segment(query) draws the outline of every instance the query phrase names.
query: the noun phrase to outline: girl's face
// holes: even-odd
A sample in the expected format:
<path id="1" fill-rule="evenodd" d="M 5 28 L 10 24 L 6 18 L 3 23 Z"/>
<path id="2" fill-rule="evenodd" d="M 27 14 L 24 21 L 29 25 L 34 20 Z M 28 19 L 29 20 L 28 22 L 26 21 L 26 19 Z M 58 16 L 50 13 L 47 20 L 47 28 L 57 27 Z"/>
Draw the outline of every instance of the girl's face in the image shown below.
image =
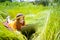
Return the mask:
<path id="1" fill-rule="evenodd" d="M 19 23 L 23 24 L 24 22 L 24 16 L 20 16 L 18 19 Z"/>

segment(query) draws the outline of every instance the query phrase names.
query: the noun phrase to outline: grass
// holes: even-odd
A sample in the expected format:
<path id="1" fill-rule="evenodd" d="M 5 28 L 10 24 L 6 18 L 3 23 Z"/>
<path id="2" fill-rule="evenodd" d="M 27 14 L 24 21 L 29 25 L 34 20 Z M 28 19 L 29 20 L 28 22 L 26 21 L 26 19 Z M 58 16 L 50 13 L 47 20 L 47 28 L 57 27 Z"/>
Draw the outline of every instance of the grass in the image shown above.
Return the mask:
<path id="1" fill-rule="evenodd" d="M 41 40 L 60 40 L 60 24 L 59 20 L 60 22 L 59 16 L 60 18 L 60 11 L 59 13 L 60 9 L 56 9 L 57 7 L 53 9 L 52 10 L 49 17 L 48 16 L 48 21 L 46 25 L 45 23 L 46 27 L 45 25 L 41 32 L 39 32 L 35 33 L 34 38 L 31 39 L 33 40 L 38 40 L 36 39 Z M 39 34 L 38 35 L 38 33 L 39 33 Z M 36 35 L 38 36 L 35 36 Z"/>
<path id="2" fill-rule="evenodd" d="M 11 2 L 4 2 L 4 3 L 0 3 L 1 5 L 0 5 L 0 22 L 2 22 L 0 23 L 0 32 L 2 33 L 0 35 L 1 37 L 0 38 L 1 40 L 5 40 L 5 39 L 8 40 L 9 39 L 9 40 L 13 40 L 14 39 L 14 40 L 26 40 L 28 38 L 29 40 L 37 40 L 38 39 L 38 40 L 59 40 L 60 39 L 60 18 L 59 17 L 60 17 L 60 12 L 59 11 L 60 11 L 60 6 L 57 6 L 53 8 L 52 6 L 51 7 L 48 7 L 48 6 L 43 6 L 43 5 L 33 5 L 32 3 L 22 2 L 20 4 L 19 2 L 13 2 L 11 3 Z M 23 15 L 25 15 L 25 20 L 27 25 L 29 25 L 26 28 L 23 28 L 21 31 L 22 33 L 21 33 L 17 35 L 17 34 L 14 33 L 10 31 L 1 24 L 4 21 L 6 20 L 6 18 L 8 15 L 11 16 L 11 19 L 15 19 L 17 13 L 23 13 Z M 27 35 L 27 38 L 25 37 Z M 32 31 L 34 31 L 34 33 Z M 14 15 L 12 16 L 12 15 Z M 27 31 L 25 32 L 25 31 Z M 25 34 L 23 35 L 23 34 Z M 26 32 L 27 32 L 27 33 Z M 33 33 L 33 34 L 32 34 Z M 30 35 L 31 34 L 31 35 Z M 3 36 L 4 36 L 4 37 Z"/>
<path id="3" fill-rule="evenodd" d="M 26 37 L 21 34 L 21 31 L 20 34 L 17 34 L 9 30 L 5 27 L 4 27 L 2 23 L 0 23 L 0 40 L 26 40 Z"/>

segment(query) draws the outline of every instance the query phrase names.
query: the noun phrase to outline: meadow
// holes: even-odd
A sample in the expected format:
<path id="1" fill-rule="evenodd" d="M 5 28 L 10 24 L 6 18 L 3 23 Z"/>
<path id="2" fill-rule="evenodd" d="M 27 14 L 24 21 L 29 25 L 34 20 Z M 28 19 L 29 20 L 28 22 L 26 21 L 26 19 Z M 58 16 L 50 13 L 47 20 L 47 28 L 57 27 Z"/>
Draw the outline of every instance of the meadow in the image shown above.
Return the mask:
<path id="1" fill-rule="evenodd" d="M 60 6 L 44 6 L 41 3 L 40 5 L 33 5 L 32 3 L 28 3 L 28 2 L 13 2 L 11 3 L 11 2 L 8 2 L 6 1 L 6 2 L 0 3 L 0 40 L 60 40 Z M 27 37 L 20 32 L 20 34 L 17 34 L 9 30 L 2 24 L 3 22 L 6 21 L 6 17 L 9 16 L 11 17 L 11 20 L 15 19 L 16 16 L 17 15 L 17 13 L 23 13 L 24 16 L 25 16 L 25 22 L 26 22 L 26 24 L 28 25 L 28 27 L 24 28 L 22 30 L 23 33 L 25 34 L 26 33 Z M 31 32 L 33 31 L 30 31 L 30 30 L 34 30 L 36 32 L 30 35 Z M 27 31 L 25 32 L 25 31 Z M 26 32 L 27 32 L 27 33 Z"/>

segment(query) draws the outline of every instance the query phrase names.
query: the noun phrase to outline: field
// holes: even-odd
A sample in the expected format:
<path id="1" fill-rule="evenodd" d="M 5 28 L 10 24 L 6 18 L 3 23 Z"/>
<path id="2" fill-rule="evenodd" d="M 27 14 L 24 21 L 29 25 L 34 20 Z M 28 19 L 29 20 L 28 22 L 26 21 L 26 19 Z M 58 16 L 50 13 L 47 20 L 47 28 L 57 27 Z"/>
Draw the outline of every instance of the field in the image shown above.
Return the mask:
<path id="1" fill-rule="evenodd" d="M 3 3 L 0 3 L 0 40 L 60 40 L 60 6 L 43 6 L 41 3 L 40 5 L 34 5 L 32 3 L 28 3 L 28 2 L 21 2 L 19 3 L 19 2 L 13 2 L 11 3 L 11 2 L 3 2 Z M 24 16 L 25 16 L 25 21 L 28 26 L 29 27 L 24 28 L 20 31 L 20 34 L 15 33 L 7 29 L 5 26 L 2 24 L 4 21 L 6 21 L 6 17 L 9 16 L 11 17 L 11 20 L 15 19 L 15 17 L 16 17 L 17 13 L 23 13 Z M 33 32 L 31 30 L 36 31 L 34 33 L 30 35 L 30 33 Z M 27 36 L 25 36 L 26 34 Z M 27 31 L 25 32 L 25 31 Z M 27 32 L 27 33 L 26 33 Z M 23 35 L 24 34 L 24 35 Z"/>

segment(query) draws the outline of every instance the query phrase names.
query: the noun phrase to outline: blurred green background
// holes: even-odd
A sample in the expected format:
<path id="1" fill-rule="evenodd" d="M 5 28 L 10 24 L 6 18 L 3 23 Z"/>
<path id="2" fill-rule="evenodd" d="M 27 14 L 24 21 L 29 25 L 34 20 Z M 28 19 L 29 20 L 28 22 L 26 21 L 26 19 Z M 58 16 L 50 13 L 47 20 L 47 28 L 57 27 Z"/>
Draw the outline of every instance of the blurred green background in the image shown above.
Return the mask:
<path id="1" fill-rule="evenodd" d="M 0 40 L 60 40 L 60 0 L 0 0 Z M 20 34 L 17 34 L 7 29 L 2 23 L 5 21 L 6 21 L 6 17 L 9 16 L 11 17 L 11 20 L 15 19 L 15 18 L 17 14 L 18 13 L 23 13 L 23 14 L 25 17 L 25 21 L 28 26 L 27 27 L 22 29 L 20 32 Z"/>

